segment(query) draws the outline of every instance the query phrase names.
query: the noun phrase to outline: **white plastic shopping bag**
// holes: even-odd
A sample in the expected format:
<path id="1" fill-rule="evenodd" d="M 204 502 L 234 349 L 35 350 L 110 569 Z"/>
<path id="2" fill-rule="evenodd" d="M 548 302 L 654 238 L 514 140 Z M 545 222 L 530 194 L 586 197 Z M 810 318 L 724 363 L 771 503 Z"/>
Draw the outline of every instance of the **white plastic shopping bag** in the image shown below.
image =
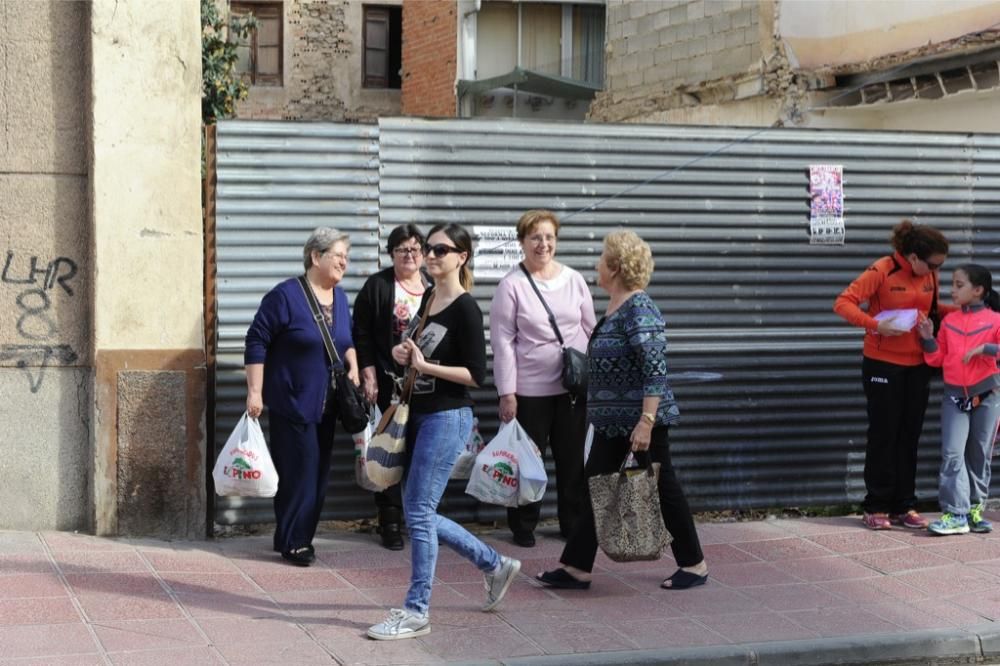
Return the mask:
<path id="1" fill-rule="evenodd" d="M 383 489 L 371 480 L 366 469 L 366 463 L 368 452 L 368 448 L 376 428 L 382 417 L 382 412 L 376 404 L 371 411 L 369 422 L 363 432 L 353 434 L 355 461 L 355 480 L 360 487 L 369 491 L 379 491 Z"/>
<path id="2" fill-rule="evenodd" d="M 469 437 L 453 468 L 450 479 L 469 479 L 475 463 L 476 458 L 481 451 L 485 448 L 485 443 L 479 431 L 478 424 L 478 418 L 474 418 L 471 432 Z"/>
<path id="3" fill-rule="evenodd" d="M 483 502 L 510 507 L 532 503 L 541 500 L 547 484 L 547 478 L 538 448 L 515 419 L 502 425 L 496 436 L 477 456 L 465 491 Z"/>
<path id="4" fill-rule="evenodd" d="M 233 431 L 219 455 L 213 470 L 213 478 L 217 495 L 270 498 L 276 494 L 278 486 L 278 475 L 270 456 L 258 419 L 249 417 L 245 411 L 242 417 Z"/>

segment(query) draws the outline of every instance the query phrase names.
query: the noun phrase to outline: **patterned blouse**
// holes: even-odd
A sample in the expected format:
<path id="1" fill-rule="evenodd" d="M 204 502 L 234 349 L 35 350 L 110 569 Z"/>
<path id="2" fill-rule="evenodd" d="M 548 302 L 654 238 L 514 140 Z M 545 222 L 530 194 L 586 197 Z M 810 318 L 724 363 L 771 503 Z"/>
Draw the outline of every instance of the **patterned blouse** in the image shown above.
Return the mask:
<path id="1" fill-rule="evenodd" d="M 589 349 L 588 416 L 595 429 L 607 437 L 629 436 L 641 417 L 643 396 L 661 396 L 654 425 L 661 426 L 679 421 L 679 410 L 672 391 L 667 381 L 666 340 L 665 323 L 659 310 L 648 294 L 640 291 L 629 298 L 613 313 L 601 319 L 594 330 Z"/>

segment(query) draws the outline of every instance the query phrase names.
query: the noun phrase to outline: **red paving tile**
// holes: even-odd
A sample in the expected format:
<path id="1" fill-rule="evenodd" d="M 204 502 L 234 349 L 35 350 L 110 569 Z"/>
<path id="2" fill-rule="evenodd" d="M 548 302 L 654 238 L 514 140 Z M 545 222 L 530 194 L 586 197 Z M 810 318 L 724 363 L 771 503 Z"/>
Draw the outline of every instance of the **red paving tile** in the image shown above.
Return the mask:
<path id="1" fill-rule="evenodd" d="M 0 626 L 0 645 L 5 659 L 53 657 L 72 655 L 98 654 L 99 649 L 86 626 L 82 624 L 59 624 Z"/>
<path id="2" fill-rule="evenodd" d="M 401 664 L 727 644 L 952 627 L 963 628 L 1000 618 L 1000 539 L 995 535 L 936 540 L 920 532 L 861 530 L 857 516 L 837 519 L 787 519 L 698 525 L 711 575 L 707 585 L 687 591 L 660 590 L 658 585 L 676 566 L 668 553 L 657 562 L 615 563 L 600 554 L 595 562 L 593 587 L 588 591 L 551 590 L 533 581 L 533 574 L 555 567 L 565 543 L 540 530 L 536 549 L 515 548 L 503 530 L 484 538 L 504 552 L 523 558 L 523 569 L 496 613 L 479 612 L 484 595 L 481 573 L 454 552 L 442 548 L 432 597 L 432 633 L 414 641 L 378 642 L 365 638 L 364 631 L 404 600 L 410 577 L 409 552 L 386 552 L 370 534 L 331 532 L 317 539 L 318 562 L 311 568 L 291 567 L 270 550 L 270 537 L 240 537 L 209 542 L 163 542 L 152 539 L 114 540 L 59 533 L 0 533 L 0 659 L 33 659 L 36 664 L 247 664 L 330 663 Z M 101 644 L 95 642 L 85 623 L 89 623 Z"/>
<path id="3" fill-rule="evenodd" d="M 208 642 L 191 622 L 181 619 L 174 620 L 144 620 L 100 622 L 92 626 L 104 648 L 109 652 L 144 650 L 158 648 L 180 648 L 194 646 L 207 646 Z"/>
<path id="4" fill-rule="evenodd" d="M 776 585 L 743 588 L 742 592 L 747 596 L 761 603 L 764 608 L 776 611 L 815 609 L 848 604 L 845 600 L 813 584 L 800 584 Z"/>
<path id="5" fill-rule="evenodd" d="M 976 538 L 959 538 L 955 539 L 940 539 L 940 546 L 936 542 L 924 547 L 925 551 L 963 563 L 980 563 L 1000 567 L 1000 541 L 987 540 Z"/>
<path id="6" fill-rule="evenodd" d="M 102 594 L 81 594 L 77 598 L 88 620 L 92 622 L 103 622 L 109 620 L 139 620 L 172 619 L 182 617 L 183 613 L 177 603 L 166 594 L 162 593 L 158 595 Z"/>
<path id="7" fill-rule="evenodd" d="M 856 604 L 881 603 L 888 601 L 906 601 L 911 602 L 926 598 L 928 593 L 911 586 L 898 579 L 889 577 L 871 578 L 833 581 L 818 583 L 818 586 L 842 598 L 848 602 Z"/>
<path id="8" fill-rule="evenodd" d="M 839 636 L 857 634 L 863 635 L 868 634 L 892 632 L 899 632 L 899 626 L 858 607 L 840 607 L 838 608 L 799 611 L 791 611 L 783 613 L 789 619 L 808 630 L 824 637 Z"/>
<path id="9" fill-rule="evenodd" d="M 294 620 L 287 618 L 248 619 L 242 618 L 199 618 L 195 620 L 213 644 L 218 646 L 227 645 L 241 645 L 248 650 L 257 644 L 280 643 L 292 643 L 308 639 L 308 634 Z"/>
<path id="10" fill-rule="evenodd" d="M 236 569 L 229 560 L 221 556 L 209 553 L 185 552 L 142 551 L 142 553 L 156 571 L 163 572 L 229 573 L 236 573 Z"/>
<path id="11" fill-rule="evenodd" d="M 420 639 L 422 646 L 430 653 L 443 660 L 460 661 L 475 661 L 505 657 L 513 657 L 536 656 L 544 654 L 543 650 L 531 641 L 526 641 L 520 633 L 505 625 L 474 628 L 455 627 L 442 622 L 436 616 L 432 620 L 432 633 Z"/>
<path id="12" fill-rule="evenodd" d="M 752 542 L 738 542 L 731 545 L 753 555 L 761 560 L 770 561 L 827 556 L 831 552 L 823 547 L 805 539 L 796 537 Z"/>
<path id="13" fill-rule="evenodd" d="M 230 666 L 256 666 L 262 664 L 270 664 L 282 666 L 287 666 L 291 664 L 314 665 L 329 665 L 335 663 L 332 655 L 320 645 L 312 641 L 303 641 L 286 644 L 257 645 L 251 652 L 238 645 L 224 645 L 217 648 L 219 652 Z"/>
<path id="14" fill-rule="evenodd" d="M 1000 585 L 1000 579 L 990 574 L 981 571 L 973 567 L 956 564 L 918 571 L 896 574 L 897 578 L 901 581 L 926 592 L 931 596 L 943 597 L 955 594 L 956 590 L 966 590 L 982 592 L 997 592 L 996 588 Z"/>
<path id="15" fill-rule="evenodd" d="M 781 568 L 791 576 L 806 581 L 815 582 L 861 578 L 872 578 L 879 574 L 873 570 L 859 563 L 837 557 L 823 557 L 786 561 L 781 563 Z"/>
<path id="16" fill-rule="evenodd" d="M 68 622 L 82 622 L 82 618 L 68 597 L 46 597 L 44 598 L 28 598 L 0 600 L 0 625 L 49 624 Z"/>
<path id="17" fill-rule="evenodd" d="M 58 576 L 52 573 L 44 574 L 17 574 L 5 576 L 0 576 L 0 599 L 8 599 L 28 597 L 67 596 L 69 592 Z"/>
<path id="18" fill-rule="evenodd" d="M 882 573 L 893 573 L 923 569 L 928 569 L 953 564 L 954 560 L 933 553 L 925 549 L 911 547 L 898 549 L 852 554 L 853 559 Z"/>
<path id="19" fill-rule="evenodd" d="M 834 552 L 844 554 L 895 549 L 905 547 L 898 540 L 880 532 L 852 530 L 833 534 L 822 534 L 811 536 L 809 540 Z"/>
<path id="20" fill-rule="evenodd" d="M 714 579 L 732 587 L 738 587 L 781 584 L 799 582 L 803 582 L 803 580 L 789 573 L 784 562 L 779 566 L 773 563 L 757 562 L 736 564 L 710 565 L 710 580 Z"/>
<path id="21" fill-rule="evenodd" d="M 263 594 L 234 594 L 223 592 L 206 594 L 180 594 L 176 595 L 178 603 L 193 617 L 198 618 L 220 617 L 225 618 L 263 618 L 284 617 L 287 613 L 268 596 Z"/>
<path id="22" fill-rule="evenodd" d="M 56 564 L 60 571 L 66 574 L 97 573 L 139 572 L 150 572 L 150 567 L 137 552 L 127 550 L 115 551 L 87 551 L 63 551 L 53 554 Z"/>
<path id="23" fill-rule="evenodd" d="M 728 642 L 725 637 L 697 621 L 684 618 L 680 619 L 658 619 L 612 625 L 618 632 L 641 649 L 692 647 L 722 644 Z"/>
<path id="24" fill-rule="evenodd" d="M 224 666 L 227 662 L 218 651 L 211 647 L 192 647 L 186 648 L 143 650 L 110 654 L 111 663 L 115 666 Z"/>
<path id="25" fill-rule="evenodd" d="M 23 574 L 39 574 L 56 573 L 56 568 L 44 552 L 15 552 L 11 553 L 0 553 L 0 577 Z"/>
<path id="26" fill-rule="evenodd" d="M 699 622 L 716 632 L 730 642 L 739 643 L 798 640 L 817 637 L 816 633 L 789 621 L 787 617 L 774 612 L 758 612 L 754 613 L 733 614 L 699 618 Z"/>

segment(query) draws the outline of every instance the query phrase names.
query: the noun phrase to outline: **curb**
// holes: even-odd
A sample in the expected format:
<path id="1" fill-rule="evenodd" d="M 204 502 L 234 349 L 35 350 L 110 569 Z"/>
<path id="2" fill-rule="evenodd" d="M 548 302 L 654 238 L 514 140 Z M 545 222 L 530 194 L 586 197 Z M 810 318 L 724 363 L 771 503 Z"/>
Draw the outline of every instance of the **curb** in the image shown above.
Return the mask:
<path id="1" fill-rule="evenodd" d="M 977 660 L 1000 657 L 1000 624 L 986 623 L 963 629 L 940 629 L 892 634 L 877 634 L 779 642 L 753 643 L 695 648 L 643 650 L 565 655 L 553 655 L 500 659 L 491 663 L 507 666 L 552 666 L 558 664 L 581 666 L 671 664 L 681 666 L 825 666 L 830 665 L 903 663 L 933 659 L 966 659 Z"/>

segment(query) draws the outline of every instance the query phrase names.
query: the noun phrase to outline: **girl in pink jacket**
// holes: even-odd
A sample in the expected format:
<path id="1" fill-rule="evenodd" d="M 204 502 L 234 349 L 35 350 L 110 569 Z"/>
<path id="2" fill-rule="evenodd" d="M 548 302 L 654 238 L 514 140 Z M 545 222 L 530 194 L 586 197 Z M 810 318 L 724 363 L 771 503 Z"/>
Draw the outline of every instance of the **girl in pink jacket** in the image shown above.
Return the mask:
<path id="1" fill-rule="evenodd" d="M 925 318 L 918 324 L 926 364 L 943 368 L 944 392 L 941 409 L 942 459 L 939 477 L 939 502 L 944 515 L 927 527 L 931 533 L 942 535 L 992 531 L 992 524 L 982 516 L 991 474 L 991 454 L 1000 413 L 1000 381 L 997 360 L 1000 350 L 1000 296 L 993 290 L 991 273 L 979 264 L 966 264 L 953 270 L 951 295 L 954 302 L 960 308 L 944 317 L 936 341 L 933 336 L 933 323 Z"/>

